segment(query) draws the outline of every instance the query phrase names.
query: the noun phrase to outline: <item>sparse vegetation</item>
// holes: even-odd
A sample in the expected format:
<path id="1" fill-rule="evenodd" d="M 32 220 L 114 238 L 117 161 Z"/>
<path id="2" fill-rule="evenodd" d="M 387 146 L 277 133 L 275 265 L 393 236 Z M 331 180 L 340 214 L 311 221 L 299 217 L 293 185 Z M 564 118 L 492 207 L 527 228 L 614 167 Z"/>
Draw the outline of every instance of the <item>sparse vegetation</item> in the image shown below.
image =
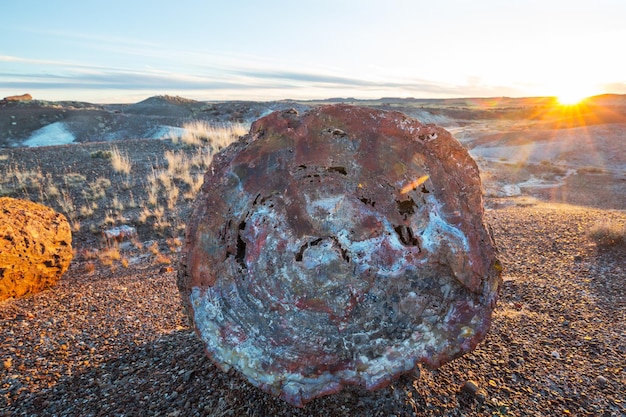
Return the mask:
<path id="1" fill-rule="evenodd" d="M 116 260 L 117 261 L 122 260 L 122 256 L 120 252 L 119 246 L 116 241 L 110 242 L 106 241 L 106 247 L 102 249 L 98 252 L 98 258 L 103 265 L 112 266 Z"/>
<path id="2" fill-rule="evenodd" d="M 594 225 L 589 231 L 588 235 L 599 247 L 611 247 L 626 244 L 626 224 L 609 220 L 605 220 Z"/>
<path id="3" fill-rule="evenodd" d="M 108 178 L 100 177 L 91 182 L 88 184 L 88 188 L 81 190 L 81 192 L 85 199 L 95 201 L 106 197 L 106 193 L 107 189 L 111 186 L 111 182 Z"/>
<path id="4" fill-rule="evenodd" d="M 584 166 L 586 167 L 581 167 L 576 170 L 577 174 L 602 174 L 607 173 L 605 169 L 601 167 L 591 166 Z"/>
<path id="5" fill-rule="evenodd" d="M 130 174 L 132 166 L 130 159 L 127 155 L 119 151 L 118 147 L 114 147 L 111 151 L 111 161 L 113 169 L 118 172 L 125 174 Z"/>
<path id="6" fill-rule="evenodd" d="M 170 137 L 174 143 L 181 143 L 190 146 L 200 146 L 204 144 L 208 144 L 218 151 L 227 146 L 232 140 L 247 133 L 247 129 L 245 125 L 238 123 L 219 126 L 209 124 L 207 121 L 198 120 L 183 124 L 182 128 L 185 133 L 179 134 L 175 131 L 170 132 Z"/>
<path id="7" fill-rule="evenodd" d="M 107 228 L 125 224 L 132 225 L 168 239 L 167 247 L 173 253 L 179 249 L 185 229 L 185 216 L 180 213 L 189 209 L 189 202 L 193 200 L 202 186 L 205 171 L 209 166 L 215 153 L 227 146 L 239 136 L 246 133 L 246 129 L 242 124 L 213 126 L 197 121 L 185 125 L 186 136 L 175 139 L 159 153 L 150 154 L 149 163 L 141 167 L 133 161 L 133 149 L 122 143 L 115 146 L 94 145 L 88 154 L 89 160 L 79 161 L 88 167 L 77 171 L 75 161 L 59 158 L 58 162 L 63 167 L 55 173 L 44 168 L 38 160 L 25 166 L 12 163 L 0 165 L 0 196 L 29 199 L 52 207 L 66 216 L 74 233 L 74 239 L 96 239 L 93 258 L 85 257 L 85 272 L 90 273 L 94 268 L 105 267 L 128 266 L 130 261 L 121 253 L 130 249 L 115 242 L 107 242 L 100 237 Z M 159 252 L 153 254 L 152 259 L 158 265 L 173 263 L 172 257 Z M 6 155 L 0 154 L 0 161 L 13 161 Z M 138 240 L 133 246 L 133 250 L 142 250 Z"/>
<path id="8" fill-rule="evenodd" d="M 72 172 L 65 174 L 63 178 L 63 179 L 67 187 L 82 187 L 84 182 L 87 180 L 85 176 L 81 174 Z"/>
<path id="9" fill-rule="evenodd" d="M 540 162 L 543 171 L 553 174 L 558 175 L 562 175 L 566 174 L 567 170 L 564 168 L 560 166 L 556 165 L 550 161 L 546 160 L 544 160 Z"/>
<path id="10" fill-rule="evenodd" d="M 112 151 L 106 150 L 100 150 L 90 153 L 91 158 L 111 159 L 112 159 L 113 154 Z"/>
<path id="11" fill-rule="evenodd" d="M 93 215 L 95 210 L 95 209 L 99 208 L 95 202 L 90 205 L 84 205 L 80 207 L 79 212 L 80 216 L 84 218 L 87 218 Z"/>

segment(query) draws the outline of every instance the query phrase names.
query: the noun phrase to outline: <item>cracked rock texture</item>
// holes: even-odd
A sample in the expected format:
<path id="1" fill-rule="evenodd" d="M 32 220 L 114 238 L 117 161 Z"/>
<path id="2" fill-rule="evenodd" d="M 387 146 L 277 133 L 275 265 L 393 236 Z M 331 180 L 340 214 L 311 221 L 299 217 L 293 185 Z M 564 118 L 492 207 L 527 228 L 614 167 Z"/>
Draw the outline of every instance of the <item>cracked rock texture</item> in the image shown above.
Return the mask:
<path id="1" fill-rule="evenodd" d="M 67 269 L 72 259 L 72 241 L 71 230 L 65 216 L 46 206 L 29 201 L 5 197 L 0 197 L 0 301 L 10 298 L 38 292 L 55 284 Z"/>
<path id="2" fill-rule="evenodd" d="M 234 368 L 256 386 L 298 407 L 317 397 L 338 392 L 346 385 L 360 385 L 370 390 L 383 387 L 421 363 L 433 368 L 473 350 L 487 333 L 501 280 L 495 246 L 483 219 L 483 205 L 478 168 L 464 147 L 445 130 L 433 125 L 425 125 L 402 114 L 359 107 L 337 105 L 320 107 L 300 115 L 294 110 L 273 113 L 253 123 L 249 134 L 214 158 L 188 224 L 186 244 L 182 254 L 178 283 L 188 313 L 212 360 L 225 371 Z"/>

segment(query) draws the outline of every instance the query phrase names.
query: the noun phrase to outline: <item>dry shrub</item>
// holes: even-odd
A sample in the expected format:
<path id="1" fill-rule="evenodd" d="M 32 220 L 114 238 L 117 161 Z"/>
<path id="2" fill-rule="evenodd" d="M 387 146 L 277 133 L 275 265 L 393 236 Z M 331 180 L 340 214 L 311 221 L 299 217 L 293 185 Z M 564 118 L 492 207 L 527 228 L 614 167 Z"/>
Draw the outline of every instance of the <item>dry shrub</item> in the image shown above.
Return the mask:
<path id="1" fill-rule="evenodd" d="M 80 217 L 87 218 L 93 215 L 95 210 L 94 211 L 94 207 L 89 205 L 83 205 L 79 210 Z M 97 204 L 96 207 L 97 209 Z"/>
<path id="2" fill-rule="evenodd" d="M 611 247 L 626 244 L 626 225 L 617 221 L 604 220 L 594 225 L 589 231 L 588 236 L 595 241 L 598 246 L 607 247 Z"/>
<path id="3" fill-rule="evenodd" d="M 95 200 L 103 198 L 106 196 L 106 190 L 111 186 L 111 182 L 108 178 L 100 177 L 93 182 L 88 184 L 88 190 L 84 189 L 81 191 L 84 198 L 88 200 Z"/>
<path id="4" fill-rule="evenodd" d="M 124 210 L 124 206 L 122 201 L 116 196 L 114 196 L 111 202 L 111 208 L 113 208 L 115 210 L 122 211 Z"/>
<path id="5" fill-rule="evenodd" d="M 154 255 L 156 255 L 160 253 L 159 246 L 158 248 L 158 243 L 155 241 L 153 241 L 148 248 L 149 251 Z"/>
<path id="6" fill-rule="evenodd" d="M 50 173 L 46 174 L 45 183 L 46 183 L 44 192 L 47 198 L 52 198 L 59 197 L 61 193 L 60 193 L 59 189 L 54 182 L 53 178 L 52 177 Z"/>
<path id="7" fill-rule="evenodd" d="M 146 207 L 143 207 L 137 219 L 140 224 L 145 224 L 150 217 L 152 216 L 152 212 Z"/>
<path id="8" fill-rule="evenodd" d="M 66 173 L 63 178 L 65 183 L 67 187 L 74 187 L 78 188 L 83 186 L 83 184 L 86 180 L 85 176 L 79 173 Z"/>
<path id="9" fill-rule="evenodd" d="M 168 191 L 166 198 L 167 198 L 167 206 L 169 210 L 174 210 L 176 206 L 180 192 L 179 193 L 179 189 L 177 186 L 173 185 Z"/>
<path id="10" fill-rule="evenodd" d="M 108 266 L 112 266 L 115 261 L 119 261 L 122 257 L 117 242 L 107 242 L 107 246 L 103 250 L 98 253 L 98 258 L 102 264 Z"/>
<path id="11" fill-rule="evenodd" d="M 189 171 L 190 169 L 190 162 L 188 157 L 183 153 L 174 152 L 170 151 L 166 151 L 164 156 L 168 164 L 167 171 L 169 175 L 173 177 L 177 177 Z"/>
<path id="12" fill-rule="evenodd" d="M 67 190 L 63 190 L 57 202 L 64 213 L 68 218 L 73 218 L 76 210 L 73 199 L 71 195 Z"/>
<path id="13" fill-rule="evenodd" d="M 117 147 L 113 147 L 111 151 L 111 161 L 114 171 L 123 173 L 124 174 L 130 174 L 132 166 L 132 164 L 128 155 L 122 153 Z"/>
<path id="14" fill-rule="evenodd" d="M 80 221 L 76 219 L 74 219 L 71 221 L 70 228 L 71 226 L 71 231 L 76 233 L 80 231 L 82 225 Z"/>
<path id="15" fill-rule="evenodd" d="M 218 151 L 227 146 L 240 136 L 244 135 L 248 132 L 246 126 L 240 123 L 220 125 L 212 125 L 205 121 L 197 120 L 183 124 L 184 133 L 178 136 L 175 131 L 170 132 L 170 137 L 174 143 L 182 143 L 191 146 L 197 146 L 207 144 L 211 145 L 214 149 Z"/>
<path id="16" fill-rule="evenodd" d="M 204 174 L 198 174 L 195 176 L 190 176 L 185 179 L 185 183 L 187 183 L 189 187 L 189 190 L 183 194 L 184 199 L 189 201 L 194 199 L 197 195 L 202 187 L 204 182 Z"/>
<path id="17" fill-rule="evenodd" d="M 195 153 L 191 158 L 190 161 L 191 166 L 204 170 L 208 168 L 212 162 L 213 154 L 210 148 L 198 148 Z"/>
<path id="18" fill-rule="evenodd" d="M 169 257 L 163 254 L 160 253 L 155 256 L 154 261 L 157 265 L 167 265 L 172 263 L 172 259 Z"/>
<path id="19" fill-rule="evenodd" d="M 95 263 L 90 261 L 84 264 L 83 271 L 88 274 L 89 274 L 95 271 L 96 267 Z"/>
<path id="20" fill-rule="evenodd" d="M 162 265 L 172 264 L 172 259 L 168 256 L 163 254 L 160 250 L 157 242 L 155 241 L 147 248 L 149 252 L 153 254 L 154 256 L 153 261 L 155 264 Z"/>
<path id="21" fill-rule="evenodd" d="M 182 240 L 178 237 L 171 237 L 166 240 L 169 249 L 172 253 L 176 252 L 181 248 L 183 244 Z"/>
<path id="22" fill-rule="evenodd" d="M 581 167 L 576 170 L 577 174 L 603 174 L 607 172 L 605 168 L 593 166 L 584 166 L 586 167 Z"/>

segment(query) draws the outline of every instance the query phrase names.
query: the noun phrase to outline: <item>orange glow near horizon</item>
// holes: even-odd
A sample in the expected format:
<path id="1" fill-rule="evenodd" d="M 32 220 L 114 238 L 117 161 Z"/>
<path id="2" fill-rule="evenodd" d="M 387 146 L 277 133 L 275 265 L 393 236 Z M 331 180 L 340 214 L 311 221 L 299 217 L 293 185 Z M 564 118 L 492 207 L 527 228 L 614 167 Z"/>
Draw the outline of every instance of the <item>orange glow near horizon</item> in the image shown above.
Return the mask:
<path id="1" fill-rule="evenodd" d="M 557 96 L 557 100 L 559 104 L 567 106 L 577 105 L 579 104 L 589 97 L 589 95 L 575 92 L 570 92 L 572 93 L 567 93 L 561 94 Z"/>
<path id="2" fill-rule="evenodd" d="M 553 86 L 557 101 L 561 105 L 566 106 L 577 105 L 598 93 L 597 89 L 589 84 L 572 82 L 565 84 Z"/>

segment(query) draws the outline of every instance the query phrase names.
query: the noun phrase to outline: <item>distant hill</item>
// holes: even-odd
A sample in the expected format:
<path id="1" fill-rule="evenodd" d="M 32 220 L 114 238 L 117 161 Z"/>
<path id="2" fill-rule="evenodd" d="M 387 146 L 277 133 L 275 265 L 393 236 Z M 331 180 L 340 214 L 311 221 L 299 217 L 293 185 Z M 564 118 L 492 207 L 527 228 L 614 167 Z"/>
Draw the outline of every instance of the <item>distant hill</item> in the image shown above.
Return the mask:
<path id="1" fill-rule="evenodd" d="M 48 101 L 33 99 L 4 100 L 0 102 L 0 148 L 23 146 L 30 143 L 43 144 L 49 136 L 51 143 L 108 141 L 143 138 L 161 138 L 167 135 L 171 128 L 180 128 L 182 124 L 191 120 L 202 120 L 215 124 L 236 122 L 249 123 L 273 111 L 292 108 L 302 111 L 317 105 L 343 103 L 400 111 L 425 123 L 435 123 L 444 127 L 453 128 L 485 120 L 527 120 L 543 124 L 543 128 L 564 128 L 605 123 L 626 123 L 626 95 L 606 94 L 589 98 L 573 112 L 565 113 L 554 97 L 537 97 L 515 98 L 506 97 L 431 99 L 386 97 L 377 99 L 333 98 L 323 100 L 297 101 L 286 100 L 266 102 L 242 101 L 227 101 L 221 102 L 199 101 L 177 96 L 162 95 L 154 96 L 133 104 L 95 104 L 77 101 Z"/>

